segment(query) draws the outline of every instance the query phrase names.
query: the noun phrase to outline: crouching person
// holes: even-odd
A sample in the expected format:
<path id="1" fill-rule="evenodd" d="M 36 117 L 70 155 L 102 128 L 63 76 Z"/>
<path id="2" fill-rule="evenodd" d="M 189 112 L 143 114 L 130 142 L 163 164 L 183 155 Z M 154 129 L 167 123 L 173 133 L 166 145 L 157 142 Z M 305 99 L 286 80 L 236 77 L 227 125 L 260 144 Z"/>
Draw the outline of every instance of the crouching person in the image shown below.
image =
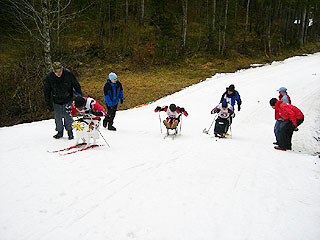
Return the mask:
<path id="1" fill-rule="evenodd" d="M 68 109 L 71 113 L 72 116 L 83 116 L 73 123 L 73 128 L 77 131 L 76 140 L 76 144 L 81 144 L 79 141 L 82 140 L 82 144 L 86 144 L 89 145 L 91 137 L 93 140 L 93 144 L 96 145 L 96 140 L 100 137 L 99 133 L 99 129 L 101 125 L 101 118 L 107 114 L 104 109 L 95 99 L 88 97 L 76 97 L 75 101 L 72 104 Z"/>
<path id="2" fill-rule="evenodd" d="M 218 115 L 215 125 L 214 132 L 215 137 L 217 137 L 224 138 L 226 135 L 231 124 L 231 119 L 235 117 L 235 114 L 232 106 L 225 100 L 223 102 L 218 105 L 213 109 L 212 108 L 211 114 L 217 113 Z"/>
<path id="3" fill-rule="evenodd" d="M 278 115 L 283 119 L 284 123 L 281 129 L 280 134 L 278 145 L 278 146 L 273 147 L 277 150 L 281 150 L 284 151 L 293 149 L 292 148 L 292 142 L 291 144 L 292 136 L 294 131 L 298 131 L 298 126 L 303 123 L 304 119 L 304 116 L 300 109 L 299 109 L 295 106 L 288 103 L 283 103 L 282 101 L 275 99 L 277 98 L 273 98 L 270 100 L 270 104 L 273 109 L 275 109 L 275 113 L 276 117 Z"/>
<path id="4" fill-rule="evenodd" d="M 167 129 L 176 129 L 180 121 L 181 114 L 183 114 L 187 117 L 188 115 L 187 110 L 186 112 L 184 108 L 174 105 L 176 104 L 170 104 L 170 106 L 162 106 L 164 107 L 157 106 L 157 109 L 156 107 L 155 112 L 159 112 L 163 111 L 167 113 L 167 117 L 163 122 Z"/>

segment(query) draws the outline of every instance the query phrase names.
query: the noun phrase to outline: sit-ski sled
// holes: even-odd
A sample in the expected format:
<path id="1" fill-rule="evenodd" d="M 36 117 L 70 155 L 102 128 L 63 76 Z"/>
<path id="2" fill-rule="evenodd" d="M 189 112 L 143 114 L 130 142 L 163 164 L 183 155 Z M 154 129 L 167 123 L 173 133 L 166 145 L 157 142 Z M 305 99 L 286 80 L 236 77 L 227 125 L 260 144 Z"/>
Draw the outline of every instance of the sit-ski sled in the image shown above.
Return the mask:
<path id="1" fill-rule="evenodd" d="M 178 134 L 178 128 L 172 129 L 167 128 L 167 130 L 166 128 L 167 132 L 165 136 L 164 135 L 164 139 L 168 137 L 171 137 L 173 141 Z"/>

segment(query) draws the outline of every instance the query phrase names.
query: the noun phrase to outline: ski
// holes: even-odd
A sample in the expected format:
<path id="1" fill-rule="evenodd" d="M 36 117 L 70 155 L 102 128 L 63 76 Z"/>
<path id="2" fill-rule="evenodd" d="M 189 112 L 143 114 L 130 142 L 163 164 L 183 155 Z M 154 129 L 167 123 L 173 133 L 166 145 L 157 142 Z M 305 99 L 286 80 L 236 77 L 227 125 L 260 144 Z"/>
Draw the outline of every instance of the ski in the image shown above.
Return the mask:
<path id="1" fill-rule="evenodd" d="M 81 147 L 82 146 L 86 145 L 86 143 L 82 143 L 75 145 L 62 149 L 51 151 L 47 150 L 48 153 L 56 153 L 60 152 L 67 151 L 77 148 Z"/>
<path id="2" fill-rule="evenodd" d="M 169 129 L 167 129 L 167 133 L 164 137 L 164 139 L 165 139 L 170 136 L 171 136 L 171 137 L 173 141 L 178 134 L 178 131 L 175 129 L 174 128 L 175 132 L 171 134 L 169 133 Z M 180 133 L 179 135 L 181 135 Z"/>
<path id="3" fill-rule="evenodd" d="M 73 151 L 69 152 L 64 152 L 58 154 L 61 156 L 63 156 L 72 154 L 83 151 L 99 147 L 103 146 L 105 145 L 90 145 L 90 146 L 77 149 Z"/>

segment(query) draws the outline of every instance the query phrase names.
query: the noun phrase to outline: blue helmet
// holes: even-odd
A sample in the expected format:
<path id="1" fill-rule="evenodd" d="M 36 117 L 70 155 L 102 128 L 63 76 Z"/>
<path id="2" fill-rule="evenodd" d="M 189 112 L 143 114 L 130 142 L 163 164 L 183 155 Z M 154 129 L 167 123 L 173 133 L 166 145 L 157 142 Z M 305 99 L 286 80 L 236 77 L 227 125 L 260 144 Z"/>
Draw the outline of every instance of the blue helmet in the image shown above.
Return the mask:
<path id="1" fill-rule="evenodd" d="M 222 103 L 222 107 L 225 108 L 229 107 L 228 106 L 228 104 L 225 98 Z"/>
<path id="2" fill-rule="evenodd" d="M 280 87 L 278 90 L 278 92 L 283 91 L 287 91 L 287 88 L 283 87 Z"/>
<path id="3" fill-rule="evenodd" d="M 117 75 L 115 73 L 111 72 L 109 75 L 109 79 L 112 80 L 117 79 Z"/>

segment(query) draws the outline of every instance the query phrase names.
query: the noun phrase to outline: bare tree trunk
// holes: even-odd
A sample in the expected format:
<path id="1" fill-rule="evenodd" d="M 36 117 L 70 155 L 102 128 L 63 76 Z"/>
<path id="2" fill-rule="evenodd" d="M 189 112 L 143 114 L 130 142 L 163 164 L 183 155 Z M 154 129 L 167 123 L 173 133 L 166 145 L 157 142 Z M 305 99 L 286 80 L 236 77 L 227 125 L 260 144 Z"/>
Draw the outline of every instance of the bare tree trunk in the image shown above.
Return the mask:
<path id="1" fill-rule="evenodd" d="M 108 30 L 109 34 L 109 43 L 111 42 L 112 36 L 111 20 L 111 0 L 109 0 L 108 15 L 108 28 L 109 32 Z"/>
<path id="2" fill-rule="evenodd" d="M 229 0 L 226 0 L 225 11 L 225 18 L 224 27 L 222 39 L 222 45 L 221 54 L 224 55 L 225 48 L 226 42 L 226 38 L 225 40 L 226 36 L 227 25 L 228 15 L 228 8 Z"/>
<path id="3" fill-rule="evenodd" d="M 42 9 L 43 28 L 44 47 L 44 54 L 45 66 L 46 72 L 49 72 L 51 68 L 51 61 L 52 63 L 51 56 L 51 49 L 50 30 L 48 12 L 48 0 L 43 0 Z"/>
<path id="4" fill-rule="evenodd" d="M 181 50 L 183 54 L 185 52 L 186 44 L 187 28 L 187 12 L 188 0 L 182 0 L 183 19 L 182 20 L 182 39 Z"/>
<path id="5" fill-rule="evenodd" d="M 246 44 L 248 29 L 249 16 L 250 4 L 250 0 L 247 1 L 246 17 L 245 30 L 244 43 Z"/>
<path id="6" fill-rule="evenodd" d="M 129 12 L 129 0 L 125 0 L 125 5 L 126 13 L 125 20 L 125 24 L 128 24 Z"/>
<path id="7" fill-rule="evenodd" d="M 267 25 L 268 23 L 267 30 L 267 34 L 268 50 L 269 56 L 273 55 L 272 54 L 271 38 L 271 7 L 268 7 L 267 20 Z"/>
<path id="8" fill-rule="evenodd" d="M 59 50 L 60 42 L 60 0 L 57 0 L 57 7 L 58 11 L 57 22 L 57 47 Z"/>
<path id="9" fill-rule="evenodd" d="M 216 0 L 213 0 L 213 12 L 212 25 L 212 29 L 213 35 L 215 30 L 216 25 L 215 27 L 216 21 Z"/>
<path id="10" fill-rule="evenodd" d="M 140 5 L 140 25 L 143 25 L 144 23 L 144 7 L 145 3 L 144 5 L 144 0 L 141 0 Z"/>
<path id="11" fill-rule="evenodd" d="M 308 5 L 307 9 L 305 21 L 305 28 L 304 37 L 304 41 L 303 39 L 304 45 L 307 41 L 308 30 L 309 24 L 309 14 L 310 10 Z"/>
<path id="12" fill-rule="evenodd" d="M 239 25 L 238 24 L 237 18 L 238 14 L 238 0 L 236 0 L 235 3 L 235 9 L 234 18 L 235 26 Z"/>
<path id="13" fill-rule="evenodd" d="M 218 51 L 221 52 L 221 29 L 219 26 L 219 30 L 218 33 L 219 31 L 218 36 Z"/>
<path id="14" fill-rule="evenodd" d="M 212 53 L 214 49 L 214 36 L 216 25 L 215 27 L 216 21 L 216 0 L 213 0 L 212 5 L 212 20 L 210 21 L 209 28 L 209 41 L 208 45 L 209 44 L 208 48 Z"/>
<path id="15" fill-rule="evenodd" d="M 299 39 L 299 44 L 300 46 L 304 44 L 304 36 L 305 32 L 306 20 L 307 10 L 305 4 L 303 7 L 303 10 L 300 22 L 301 24 L 300 34 Z"/>
<path id="16" fill-rule="evenodd" d="M 209 0 L 206 0 L 206 26 L 210 27 L 209 24 Z"/>

